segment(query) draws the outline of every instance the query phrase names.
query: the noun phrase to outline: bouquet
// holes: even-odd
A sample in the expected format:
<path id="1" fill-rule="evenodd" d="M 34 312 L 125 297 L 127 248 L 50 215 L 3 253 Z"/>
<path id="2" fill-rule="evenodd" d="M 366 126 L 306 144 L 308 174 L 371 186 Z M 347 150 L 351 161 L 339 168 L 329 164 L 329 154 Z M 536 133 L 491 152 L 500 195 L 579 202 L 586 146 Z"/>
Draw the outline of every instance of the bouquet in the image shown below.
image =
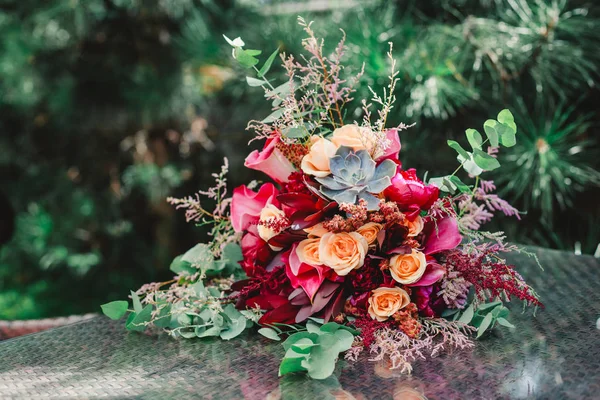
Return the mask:
<path id="1" fill-rule="evenodd" d="M 516 297 L 532 307 L 541 306 L 537 294 L 500 254 L 521 249 L 506 242 L 502 232 L 486 232 L 480 228 L 497 212 L 519 218 L 519 212 L 495 194 L 493 181 L 481 179 L 482 173 L 499 168 L 498 149 L 515 145 L 517 127 L 508 109 L 483 124 L 484 136 L 473 128 L 465 131 L 470 151 L 450 139 L 447 145 L 457 153 L 458 166 L 451 175 L 421 180 L 416 170 L 402 164 L 400 134 L 411 126 L 386 127 L 387 117 L 393 109 L 398 76 L 391 46 L 388 54 L 391 71 L 389 85 L 356 105 L 352 97 L 363 71 L 349 78 L 341 61 L 346 50 L 344 36 L 331 55 L 324 55 L 324 41 L 317 39 L 310 24 L 298 18 L 307 36 L 302 42 L 307 56 L 279 55 L 288 78 L 277 87 L 267 75 L 280 52 L 274 51 L 259 68 L 261 51 L 245 48 L 244 40 L 226 38 L 238 63 L 254 73 L 245 79 L 251 87 L 261 87 L 274 109 L 265 119 L 248 123 L 255 140 L 264 140 L 264 147 L 249 154 L 244 166 L 265 173 L 273 182 L 254 182 L 235 188 L 230 198 L 227 194 L 228 160 L 215 176 L 216 186 L 184 199 L 168 198 L 169 203 L 184 211 L 187 222 L 211 226 L 212 242 L 197 245 L 171 262 L 174 280 L 148 284 L 131 293 L 131 301 L 115 301 L 102 306 L 105 315 L 117 320 L 127 314 L 126 329 L 140 332 L 151 326 L 165 330 L 174 337 L 232 339 L 257 325 L 258 333 L 269 339 L 282 342 L 285 353 L 278 373 L 306 372 L 311 378 L 324 379 L 332 374 L 341 352 L 347 360 L 356 360 L 364 350 L 372 360 L 385 360 L 391 368 L 410 373 L 412 362 L 454 348 L 473 347 L 472 335 L 478 337 L 498 325 L 512 329 L 505 303 Z M 469 177 L 468 184 L 458 177 Z"/>

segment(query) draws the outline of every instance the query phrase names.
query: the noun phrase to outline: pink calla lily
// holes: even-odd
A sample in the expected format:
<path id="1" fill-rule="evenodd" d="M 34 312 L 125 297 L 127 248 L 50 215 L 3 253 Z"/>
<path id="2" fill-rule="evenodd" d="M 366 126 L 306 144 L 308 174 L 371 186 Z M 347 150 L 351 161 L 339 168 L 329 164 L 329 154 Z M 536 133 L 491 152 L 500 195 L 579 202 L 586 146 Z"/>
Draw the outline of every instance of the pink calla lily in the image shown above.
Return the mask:
<path id="1" fill-rule="evenodd" d="M 452 216 L 445 216 L 445 217 L 436 221 L 437 222 L 430 221 L 426 227 L 428 233 L 424 242 L 424 253 L 427 255 L 438 253 L 442 251 L 454 249 L 456 247 L 461 243 L 462 237 L 459 232 L 458 225 L 456 218 Z"/>
<path id="2" fill-rule="evenodd" d="M 438 281 L 444 276 L 446 271 L 443 266 L 435 262 L 431 262 L 427 264 L 426 269 L 422 277 L 416 282 L 412 284 L 406 286 L 428 286 L 432 285 Z"/>

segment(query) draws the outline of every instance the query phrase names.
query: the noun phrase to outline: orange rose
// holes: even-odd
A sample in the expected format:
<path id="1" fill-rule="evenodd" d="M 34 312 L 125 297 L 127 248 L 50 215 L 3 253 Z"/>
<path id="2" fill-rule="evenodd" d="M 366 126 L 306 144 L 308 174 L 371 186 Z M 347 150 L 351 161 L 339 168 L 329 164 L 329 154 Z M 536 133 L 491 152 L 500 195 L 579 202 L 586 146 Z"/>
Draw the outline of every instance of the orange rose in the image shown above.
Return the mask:
<path id="1" fill-rule="evenodd" d="M 319 256 L 319 248 L 320 238 L 310 238 L 301 241 L 296 248 L 296 252 L 300 261 L 313 266 L 317 266 L 322 265 Z"/>
<path id="2" fill-rule="evenodd" d="M 270 239 L 280 233 L 281 231 L 277 231 L 272 228 L 266 224 L 270 223 L 278 219 L 285 217 L 285 213 L 272 204 L 268 204 L 260 211 L 259 223 L 257 227 L 258 233 L 261 238 L 267 242 Z M 278 251 L 283 248 L 276 247 L 269 245 L 274 251 Z"/>
<path id="3" fill-rule="evenodd" d="M 371 152 L 375 145 L 375 136 L 369 128 L 360 127 L 354 124 L 348 124 L 334 130 L 331 141 L 337 147 L 344 146 L 351 147 L 354 151 L 365 150 Z"/>
<path id="4" fill-rule="evenodd" d="M 318 177 L 325 177 L 331 173 L 329 161 L 335 154 L 338 147 L 328 140 L 317 136 L 312 136 L 311 139 L 312 144 L 309 153 L 302 158 L 301 164 L 301 168 L 304 173 Z"/>
<path id="5" fill-rule="evenodd" d="M 410 298 L 407 292 L 403 289 L 396 287 L 391 288 L 381 287 L 372 291 L 372 295 L 368 300 L 369 305 L 368 312 L 371 318 L 381 322 L 386 320 L 395 313 L 405 307 L 410 303 Z"/>
<path id="6" fill-rule="evenodd" d="M 368 250 L 368 242 L 363 236 L 356 232 L 348 232 L 336 233 L 328 232 L 321 237 L 318 251 L 320 260 L 322 264 L 331 268 L 340 276 L 344 276 L 353 270 L 362 267 Z"/>
<path id="7" fill-rule="evenodd" d="M 376 240 L 379 233 L 383 227 L 383 225 L 378 223 L 370 222 L 355 230 L 360 234 L 366 239 L 369 245 L 373 244 Z"/>
<path id="8" fill-rule="evenodd" d="M 410 284 L 418 281 L 424 273 L 426 268 L 426 261 L 425 254 L 412 248 L 411 254 L 402 254 L 396 255 L 390 259 L 389 268 L 393 279 L 402 284 Z"/>
<path id="9" fill-rule="evenodd" d="M 408 235 L 410 237 L 414 237 L 418 235 L 423 229 L 424 225 L 423 219 L 419 216 L 418 215 L 414 221 L 410 221 L 407 219 L 405 219 L 404 224 L 409 230 Z"/>
<path id="10" fill-rule="evenodd" d="M 308 232 L 309 238 L 314 237 L 321 237 L 325 234 L 329 232 L 328 230 L 323 227 L 323 223 L 319 223 L 315 225 L 304 229 L 304 230 L 307 234 Z"/>

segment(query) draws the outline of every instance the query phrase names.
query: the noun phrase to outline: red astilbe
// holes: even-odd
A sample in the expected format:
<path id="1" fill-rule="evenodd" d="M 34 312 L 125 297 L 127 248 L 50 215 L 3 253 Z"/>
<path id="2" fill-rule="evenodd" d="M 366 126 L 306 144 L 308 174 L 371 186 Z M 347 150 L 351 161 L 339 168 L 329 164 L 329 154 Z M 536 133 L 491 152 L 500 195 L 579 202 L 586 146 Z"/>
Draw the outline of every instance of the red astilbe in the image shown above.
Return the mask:
<path id="1" fill-rule="evenodd" d="M 290 226 L 290 220 L 286 216 L 277 217 L 269 218 L 265 220 L 262 220 L 257 223 L 258 226 L 263 226 L 274 231 L 278 233 L 283 231 Z"/>
<path id="2" fill-rule="evenodd" d="M 394 202 L 391 201 L 387 202 L 381 202 L 379 205 L 379 210 L 369 215 L 369 221 L 379 223 L 384 223 L 388 226 L 395 224 L 402 224 L 405 219 L 405 214 L 400 211 L 397 204 Z"/>
<path id="3" fill-rule="evenodd" d="M 296 143 L 290 143 L 278 142 L 277 147 L 283 154 L 294 166 L 299 167 L 301 163 L 302 158 L 309 152 L 308 146 L 302 144 Z"/>
<path id="4" fill-rule="evenodd" d="M 467 254 L 456 250 L 449 252 L 446 256 L 446 263 L 452 266 L 463 278 L 474 286 L 476 294 L 479 300 L 484 301 L 487 293 L 491 299 L 504 295 L 508 300 L 512 296 L 516 297 L 530 304 L 543 307 L 536 294 L 533 290 L 516 271 L 513 266 L 507 264 L 496 256 L 496 252 L 493 246 L 479 253 L 471 254 Z"/>
<path id="5" fill-rule="evenodd" d="M 288 178 L 287 182 L 282 183 L 282 188 L 281 193 L 301 193 L 309 195 L 312 195 L 311 191 L 307 187 L 305 183 L 305 174 L 301 172 L 296 171 L 291 173 Z"/>

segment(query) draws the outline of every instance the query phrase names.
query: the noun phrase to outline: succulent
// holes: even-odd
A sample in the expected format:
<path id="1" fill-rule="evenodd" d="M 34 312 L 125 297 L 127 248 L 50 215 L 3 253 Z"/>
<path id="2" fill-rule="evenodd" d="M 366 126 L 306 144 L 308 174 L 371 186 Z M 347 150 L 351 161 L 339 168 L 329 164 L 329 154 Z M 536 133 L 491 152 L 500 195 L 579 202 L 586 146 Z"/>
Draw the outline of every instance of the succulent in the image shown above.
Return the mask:
<path id="1" fill-rule="evenodd" d="M 321 185 L 320 191 L 326 197 L 340 203 L 357 204 L 361 198 L 366 201 L 369 210 L 378 210 L 379 200 L 374 194 L 378 194 L 391 185 L 391 177 L 396 173 L 396 164 L 390 160 L 385 160 L 377 165 L 366 150 L 353 151 L 351 147 L 341 146 L 330 160 L 331 175 L 316 179 Z"/>

